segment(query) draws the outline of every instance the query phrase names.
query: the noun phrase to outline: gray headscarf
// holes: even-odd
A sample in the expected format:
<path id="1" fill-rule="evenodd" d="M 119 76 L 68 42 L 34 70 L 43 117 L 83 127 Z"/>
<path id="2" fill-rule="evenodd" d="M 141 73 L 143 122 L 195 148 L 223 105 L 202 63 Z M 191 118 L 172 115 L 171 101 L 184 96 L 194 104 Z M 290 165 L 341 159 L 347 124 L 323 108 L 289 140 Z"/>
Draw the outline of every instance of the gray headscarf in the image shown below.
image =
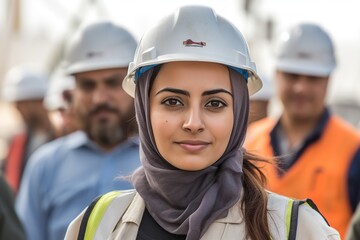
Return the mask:
<path id="1" fill-rule="evenodd" d="M 222 157 L 212 165 L 202 170 L 196 171 L 185 171 L 176 168 L 163 159 L 156 146 L 151 126 L 149 110 L 149 94 L 152 83 L 153 69 L 150 69 L 141 76 L 136 85 L 135 106 L 137 120 L 139 125 L 140 143 L 140 155 L 142 167 L 135 172 L 132 177 L 133 184 L 138 192 L 145 201 L 146 207 L 151 215 L 159 225 L 169 232 L 180 235 L 187 235 L 187 240 L 199 240 L 214 220 L 227 216 L 228 210 L 239 201 L 242 188 L 242 171 L 243 155 L 241 149 L 245 136 L 247 127 L 249 98 L 246 82 L 240 74 L 233 70 L 229 69 L 234 99 L 234 124 L 229 143 Z"/>

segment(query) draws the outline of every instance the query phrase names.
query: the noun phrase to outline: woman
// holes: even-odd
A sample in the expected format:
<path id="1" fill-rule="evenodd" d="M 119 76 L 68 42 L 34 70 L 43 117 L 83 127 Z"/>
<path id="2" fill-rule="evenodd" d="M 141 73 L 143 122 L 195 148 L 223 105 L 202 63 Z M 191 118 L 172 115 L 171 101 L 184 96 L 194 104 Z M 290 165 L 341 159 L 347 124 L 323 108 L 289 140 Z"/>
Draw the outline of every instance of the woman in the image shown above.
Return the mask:
<path id="1" fill-rule="evenodd" d="M 250 160 L 251 156 L 241 149 L 246 132 L 249 108 L 249 96 L 261 88 L 261 81 L 256 72 L 255 65 L 250 58 L 246 42 L 241 33 L 230 23 L 207 7 L 197 6 L 187 6 L 180 8 L 145 33 L 137 49 L 134 62 L 130 64 L 128 74 L 123 83 L 123 87 L 131 96 L 135 96 L 136 115 L 139 126 L 142 167 L 133 174 L 132 179 L 135 190 L 105 195 L 76 218 L 68 229 L 66 239 L 185 239 L 189 240 L 210 239 L 287 239 L 290 231 L 286 223 L 287 205 L 292 202 L 287 198 L 265 191 L 261 173 Z M 339 239 L 338 233 L 327 225 L 324 219 L 314 209 L 302 204 L 299 208 L 297 235 L 303 239 Z"/>

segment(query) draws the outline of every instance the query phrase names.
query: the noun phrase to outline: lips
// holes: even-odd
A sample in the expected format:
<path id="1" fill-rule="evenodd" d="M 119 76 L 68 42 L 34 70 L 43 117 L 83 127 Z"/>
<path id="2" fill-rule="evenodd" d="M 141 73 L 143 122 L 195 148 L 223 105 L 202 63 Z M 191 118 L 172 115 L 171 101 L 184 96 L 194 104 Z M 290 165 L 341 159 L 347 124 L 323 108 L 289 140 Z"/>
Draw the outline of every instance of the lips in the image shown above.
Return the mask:
<path id="1" fill-rule="evenodd" d="M 102 120 L 106 120 L 107 119 L 111 116 L 114 115 L 114 112 L 106 110 L 101 110 L 103 111 L 98 111 L 95 113 L 94 113 L 91 115 L 92 119 Z"/>
<path id="2" fill-rule="evenodd" d="M 204 149 L 210 144 L 209 142 L 194 140 L 188 140 L 184 141 L 174 142 L 177 144 L 182 148 L 187 151 L 192 152 L 196 152 L 200 151 Z"/>

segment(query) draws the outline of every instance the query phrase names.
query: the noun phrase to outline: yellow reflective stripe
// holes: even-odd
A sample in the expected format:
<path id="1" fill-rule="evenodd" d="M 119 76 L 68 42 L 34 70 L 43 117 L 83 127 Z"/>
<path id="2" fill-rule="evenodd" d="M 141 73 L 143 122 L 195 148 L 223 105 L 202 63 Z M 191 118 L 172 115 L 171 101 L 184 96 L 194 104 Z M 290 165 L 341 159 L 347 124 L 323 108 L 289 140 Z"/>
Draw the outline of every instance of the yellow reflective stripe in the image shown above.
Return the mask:
<path id="1" fill-rule="evenodd" d="M 89 217 L 86 229 L 85 234 L 84 240 L 93 240 L 94 237 L 97 229 L 102 218 L 108 206 L 114 198 L 120 194 L 122 193 L 119 191 L 113 191 L 108 193 L 107 193 L 102 196 L 95 205 Z"/>
<path id="2" fill-rule="evenodd" d="M 285 239 L 288 239 L 289 238 L 290 226 L 291 219 L 292 207 L 294 201 L 293 199 L 289 199 L 288 204 L 287 202 L 286 213 L 286 234 L 287 238 Z"/>

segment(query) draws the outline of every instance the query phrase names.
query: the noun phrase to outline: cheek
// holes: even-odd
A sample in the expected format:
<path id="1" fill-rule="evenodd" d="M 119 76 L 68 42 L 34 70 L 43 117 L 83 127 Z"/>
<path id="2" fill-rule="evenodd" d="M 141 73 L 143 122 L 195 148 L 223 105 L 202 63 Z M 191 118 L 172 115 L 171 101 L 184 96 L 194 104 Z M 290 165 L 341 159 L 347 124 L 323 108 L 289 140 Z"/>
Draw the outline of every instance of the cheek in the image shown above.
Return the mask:
<path id="1" fill-rule="evenodd" d="M 326 95 L 327 89 L 327 85 L 325 84 L 321 84 L 320 86 L 316 86 L 317 92 L 316 90 L 315 94 L 318 98 L 323 99 Z"/>
<path id="2" fill-rule="evenodd" d="M 280 96 L 285 96 L 291 94 L 292 90 L 292 88 L 289 84 L 283 83 L 281 84 L 279 84 L 278 88 L 278 92 Z"/>
<path id="3" fill-rule="evenodd" d="M 134 111 L 134 103 L 133 98 L 132 98 L 128 96 L 124 96 L 118 99 L 117 100 L 117 104 L 114 104 L 115 108 L 117 106 L 122 112 L 123 113 L 133 113 Z"/>
<path id="4" fill-rule="evenodd" d="M 170 120 L 166 117 L 160 115 L 154 114 L 151 117 L 151 123 L 153 132 L 155 139 L 158 138 L 164 138 L 171 129 L 171 120 Z"/>
<path id="5" fill-rule="evenodd" d="M 219 128 L 219 133 L 223 140 L 225 146 L 227 146 L 230 139 L 231 133 L 232 133 L 233 125 L 234 125 L 233 118 L 229 118 L 227 119 L 223 122 L 227 124 L 222 124 L 222 126 L 223 127 Z"/>
<path id="6" fill-rule="evenodd" d="M 278 81 L 276 85 L 276 92 L 277 96 L 281 98 L 283 96 L 284 92 L 284 88 L 279 80 Z"/>
<path id="7" fill-rule="evenodd" d="M 155 140 L 158 147 L 159 148 L 167 142 L 170 142 L 171 138 L 171 137 L 179 127 L 178 126 L 179 118 L 175 116 L 170 116 L 167 114 L 161 114 L 160 112 L 152 111 L 152 112 L 150 116 L 152 129 Z"/>
<path id="8" fill-rule="evenodd" d="M 227 146 L 231 135 L 234 123 L 232 112 L 230 113 L 229 111 L 229 114 L 222 116 L 224 117 L 218 118 L 212 118 L 207 121 L 208 130 L 212 132 L 213 137 L 217 140 L 218 144 L 219 147 L 224 150 Z"/>
<path id="9" fill-rule="evenodd" d="M 90 108 L 92 107 L 90 103 L 87 102 L 86 98 L 76 97 L 76 98 L 74 97 L 72 104 L 71 109 L 74 114 L 74 116 L 79 117 L 79 116 L 81 117 L 88 114 Z"/>

